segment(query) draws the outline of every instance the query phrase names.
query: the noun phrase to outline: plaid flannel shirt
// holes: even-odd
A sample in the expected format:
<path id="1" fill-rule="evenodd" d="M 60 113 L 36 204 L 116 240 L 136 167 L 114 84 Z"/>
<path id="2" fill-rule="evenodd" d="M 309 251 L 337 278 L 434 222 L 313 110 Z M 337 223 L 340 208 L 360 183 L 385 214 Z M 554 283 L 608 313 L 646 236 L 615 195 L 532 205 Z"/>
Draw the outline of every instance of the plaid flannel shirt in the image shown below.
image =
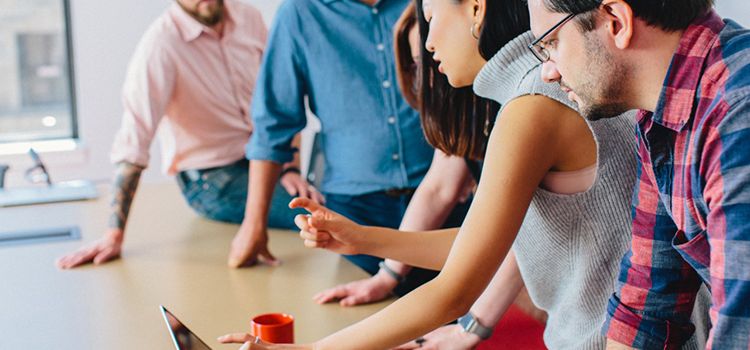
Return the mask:
<path id="1" fill-rule="evenodd" d="M 684 33 L 668 72 L 656 111 L 640 113 L 637 129 L 638 181 L 633 199 L 633 226 L 631 250 L 622 259 L 618 290 L 610 299 L 604 331 L 610 339 L 636 348 L 657 349 L 679 348 L 695 331 L 690 319 L 697 290 L 705 282 L 712 294 L 711 320 L 713 325 L 707 347 L 711 349 L 748 349 L 750 345 L 750 32 L 730 20 L 722 20 L 714 11 L 695 21 Z"/>

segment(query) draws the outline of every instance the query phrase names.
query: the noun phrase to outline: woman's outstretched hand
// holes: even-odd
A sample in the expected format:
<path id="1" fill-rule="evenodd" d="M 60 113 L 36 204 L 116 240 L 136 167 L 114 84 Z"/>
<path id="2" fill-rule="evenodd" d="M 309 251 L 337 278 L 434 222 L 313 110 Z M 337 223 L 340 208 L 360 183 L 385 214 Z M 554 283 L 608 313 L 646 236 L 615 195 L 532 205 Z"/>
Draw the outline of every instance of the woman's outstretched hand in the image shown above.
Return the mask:
<path id="1" fill-rule="evenodd" d="M 364 228 L 356 223 L 310 199 L 306 198 L 295 198 L 290 202 L 289 207 L 293 209 L 299 208 L 303 208 L 309 212 L 309 216 L 300 214 L 295 217 L 295 224 L 300 228 L 300 235 L 304 242 L 305 246 L 311 248 L 323 248 L 339 254 L 350 255 L 358 254 L 362 253 L 366 244 L 365 235 L 363 232 Z"/>

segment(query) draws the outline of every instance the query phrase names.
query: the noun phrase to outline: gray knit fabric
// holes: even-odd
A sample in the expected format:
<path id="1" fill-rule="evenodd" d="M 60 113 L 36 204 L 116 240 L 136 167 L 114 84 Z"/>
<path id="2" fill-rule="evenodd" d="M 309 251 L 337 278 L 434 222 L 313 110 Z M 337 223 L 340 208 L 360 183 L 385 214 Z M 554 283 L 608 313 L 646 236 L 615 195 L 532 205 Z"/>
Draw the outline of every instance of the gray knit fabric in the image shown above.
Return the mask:
<path id="1" fill-rule="evenodd" d="M 572 195 L 561 195 L 538 188 L 513 247 L 523 279 L 534 304 L 549 314 L 544 336 L 545 343 L 549 349 L 604 349 L 607 341 L 600 331 L 606 317 L 606 307 L 610 296 L 615 290 L 620 260 L 629 247 L 631 232 L 630 204 L 636 178 L 635 138 L 634 133 L 634 113 L 627 113 L 619 117 L 592 122 L 587 122 L 594 136 L 598 150 L 598 168 L 595 183 L 588 191 Z M 474 89 L 478 95 L 495 100 L 504 105 L 517 97 L 533 94 L 545 95 L 576 110 L 576 104 L 571 102 L 557 84 L 545 84 L 541 78 L 539 62 L 526 47 L 533 39 L 532 33 L 525 33 L 508 44 L 486 64 L 475 80 Z M 698 349 L 695 341 L 691 340 L 687 349 Z"/>

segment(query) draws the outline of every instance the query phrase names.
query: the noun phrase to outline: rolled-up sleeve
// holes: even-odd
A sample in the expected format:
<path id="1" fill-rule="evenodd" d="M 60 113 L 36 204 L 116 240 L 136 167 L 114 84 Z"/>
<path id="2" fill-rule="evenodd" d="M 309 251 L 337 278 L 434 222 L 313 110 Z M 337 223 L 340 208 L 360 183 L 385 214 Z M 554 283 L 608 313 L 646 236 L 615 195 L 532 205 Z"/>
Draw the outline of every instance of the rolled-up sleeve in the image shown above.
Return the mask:
<path id="1" fill-rule="evenodd" d="M 110 158 L 113 163 L 126 162 L 145 167 L 149 164 L 149 149 L 158 126 L 166 111 L 170 101 L 175 83 L 176 71 L 167 49 L 152 28 L 141 40 L 130 63 L 124 84 L 122 97 L 124 111 L 120 128 L 115 137 Z"/>
<path id="2" fill-rule="evenodd" d="M 660 198 L 658 189 L 648 175 L 641 158 L 646 154 L 644 143 L 639 142 L 641 157 L 638 157 L 638 180 L 634 194 L 632 211 L 633 223 L 631 248 L 622 259 L 618 283 L 618 290 L 610 299 L 607 309 L 608 316 L 603 328 L 603 333 L 610 339 L 622 344 L 641 349 L 679 349 L 691 336 L 695 329 L 690 320 L 697 291 L 701 283 L 698 275 L 671 244 L 678 230 Z"/>
<path id="3" fill-rule="evenodd" d="M 275 21 L 271 29 L 252 104 L 252 115 L 254 130 L 246 147 L 246 157 L 251 160 L 264 160 L 282 163 L 292 161 L 295 150 L 291 144 L 292 138 L 306 126 L 306 112 L 304 100 L 307 91 L 305 82 L 307 74 L 301 49 L 296 41 L 305 36 L 300 30 L 298 14 L 294 8 L 294 2 L 289 1 L 284 3 L 278 10 Z"/>

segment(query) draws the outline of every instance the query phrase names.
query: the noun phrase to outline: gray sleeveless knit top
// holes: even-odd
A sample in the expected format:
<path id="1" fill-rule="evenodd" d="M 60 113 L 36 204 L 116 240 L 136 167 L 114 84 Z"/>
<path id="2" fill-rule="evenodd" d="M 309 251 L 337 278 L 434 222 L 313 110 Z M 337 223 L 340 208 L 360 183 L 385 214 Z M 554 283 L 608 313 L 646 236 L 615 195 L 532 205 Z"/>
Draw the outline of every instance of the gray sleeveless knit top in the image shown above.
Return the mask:
<path id="1" fill-rule="evenodd" d="M 540 188 L 536 191 L 513 247 L 522 277 L 534 304 L 549 314 L 544 336 L 545 343 L 549 349 L 605 349 L 606 339 L 600 332 L 605 319 L 608 300 L 616 288 L 620 260 L 629 247 L 631 235 L 630 205 L 636 178 L 635 138 L 634 133 L 635 113 L 627 113 L 618 117 L 588 123 L 597 144 L 598 161 L 596 181 L 588 191 L 572 195 L 556 194 Z M 577 110 L 577 107 L 557 85 L 542 82 L 539 62 L 526 47 L 534 38 L 528 31 L 509 43 L 485 65 L 474 82 L 474 91 L 480 96 L 492 99 L 503 105 L 520 96 L 538 94 L 546 96 Z"/>

